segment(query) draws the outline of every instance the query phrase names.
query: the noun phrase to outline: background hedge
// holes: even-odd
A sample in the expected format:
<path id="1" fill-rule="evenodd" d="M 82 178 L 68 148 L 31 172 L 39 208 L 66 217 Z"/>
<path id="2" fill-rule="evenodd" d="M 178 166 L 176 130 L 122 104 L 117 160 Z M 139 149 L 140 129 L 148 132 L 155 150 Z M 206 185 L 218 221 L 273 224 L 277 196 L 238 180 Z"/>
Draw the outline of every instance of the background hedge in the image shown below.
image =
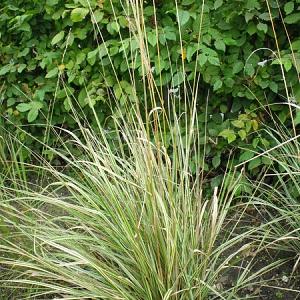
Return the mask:
<path id="1" fill-rule="evenodd" d="M 177 1 L 177 10 L 174 0 L 155 0 L 156 18 L 152 1 L 148 0 L 144 2 L 144 14 L 153 74 L 158 85 L 163 87 L 164 94 L 177 93 L 179 108 L 183 103 L 180 96 L 183 80 L 182 59 L 185 63 L 186 82 L 192 82 L 195 75 L 193 71 L 197 62 L 201 78 L 198 106 L 200 126 L 204 129 L 206 96 L 209 89 L 208 112 L 208 137 L 203 139 L 208 157 L 205 170 L 214 170 L 222 165 L 222 155 L 227 155 L 230 149 L 239 147 L 254 150 L 269 146 L 271 141 L 255 133 L 261 128 L 261 124 L 269 122 L 267 114 L 259 107 L 263 104 L 288 101 L 281 71 L 281 63 L 285 71 L 290 100 L 300 102 L 299 74 L 300 52 L 299 26 L 300 20 L 300 1 L 248 0 L 206 0 L 203 9 L 204 14 L 200 47 L 197 42 L 201 19 L 202 1 L 188 0 Z M 130 52 L 136 52 L 135 63 L 129 60 L 129 66 L 135 69 L 136 80 L 142 76 L 141 60 L 138 54 L 138 45 L 133 41 L 130 27 L 131 7 L 127 1 L 85 0 L 2 0 L 0 6 L 0 65 L 1 113 L 7 118 L 2 118 L 5 127 L 15 130 L 11 124 L 22 125 L 33 123 L 44 123 L 47 116 L 52 115 L 51 124 L 75 130 L 76 126 L 69 112 L 70 106 L 62 81 L 57 81 L 58 75 L 78 100 L 88 119 L 93 122 L 91 110 L 87 102 L 87 91 L 103 125 L 109 126 L 108 117 L 111 113 L 108 99 L 115 98 L 123 105 L 137 100 L 133 93 L 128 66 L 125 59 Z M 278 105 L 271 108 L 286 126 L 291 126 L 288 107 Z M 268 5 L 274 23 L 282 60 L 278 60 L 270 50 L 277 51 Z M 250 163 L 249 169 L 255 172 L 263 164 L 269 164 L 266 159 L 257 158 Z M 28 126 L 27 130 L 37 137 L 42 139 L 46 133 L 38 126 Z M 253 155 L 250 151 L 242 150 L 236 157 L 237 162 L 245 160 Z M 136 87 L 139 101 L 143 101 L 143 84 Z M 110 55 L 121 86 L 117 84 L 110 63 Z M 21 134 L 27 146 L 31 144 L 33 140 Z M 180 29 L 184 47 L 181 51 L 178 27 Z M 295 124 L 300 123 L 300 115 L 295 113 Z M 101 29 L 101 35 L 94 30 L 96 25 Z M 160 64 L 158 57 L 158 45 L 160 50 Z M 56 139 L 50 138 L 49 142 L 54 143 Z M 104 45 L 104 40 L 108 48 L 108 53 Z M 91 8 L 95 14 L 92 18 Z M 289 34 L 290 45 L 286 30 Z"/>

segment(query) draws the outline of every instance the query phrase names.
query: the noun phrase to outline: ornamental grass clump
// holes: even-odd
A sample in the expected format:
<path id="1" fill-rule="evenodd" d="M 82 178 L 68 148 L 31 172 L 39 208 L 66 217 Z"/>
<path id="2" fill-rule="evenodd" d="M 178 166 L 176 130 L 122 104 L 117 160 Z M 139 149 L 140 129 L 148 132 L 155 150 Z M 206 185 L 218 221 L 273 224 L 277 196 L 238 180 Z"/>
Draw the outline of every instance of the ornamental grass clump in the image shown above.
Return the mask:
<path id="1" fill-rule="evenodd" d="M 234 287 L 220 287 L 219 277 L 227 271 L 238 266 L 235 255 L 249 247 L 243 240 L 248 233 L 234 234 L 234 226 L 227 226 L 228 213 L 236 192 L 240 189 L 240 175 L 228 172 L 219 188 L 215 188 L 211 197 L 204 194 L 204 182 L 200 159 L 196 166 L 197 172 L 193 177 L 191 173 L 189 163 L 191 155 L 202 152 L 197 147 L 197 130 L 193 130 L 196 118 L 194 112 L 186 114 L 187 130 L 184 134 L 180 131 L 179 118 L 173 117 L 174 122 L 168 122 L 172 133 L 171 140 L 172 152 L 168 153 L 160 136 L 162 122 L 155 118 L 147 130 L 138 114 L 132 115 L 131 119 L 116 124 L 113 141 L 108 139 L 109 134 L 99 127 L 98 134 L 82 123 L 74 110 L 83 139 L 79 139 L 75 134 L 66 130 L 67 139 L 59 150 L 52 149 L 64 164 L 64 169 L 60 170 L 45 163 L 30 167 L 32 173 L 43 174 L 44 182 L 37 181 L 22 190 L 23 179 L 19 177 L 17 187 L 9 185 L 9 179 L 0 189 L 0 201 L 1 231 L 0 244 L 1 288 L 11 292 L 12 297 L 27 297 L 31 299 L 53 298 L 58 299 L 188 299 L 231 299 L 242 285 L 250 282 L 245 276 L 249 269 L 241 270 L 242 280 L 237 280 Z M 75 146 L 81 155 L 75 156 L 71 150 Z M 153 131 L 151 136 L 146 132 L 153 127 Z"/>

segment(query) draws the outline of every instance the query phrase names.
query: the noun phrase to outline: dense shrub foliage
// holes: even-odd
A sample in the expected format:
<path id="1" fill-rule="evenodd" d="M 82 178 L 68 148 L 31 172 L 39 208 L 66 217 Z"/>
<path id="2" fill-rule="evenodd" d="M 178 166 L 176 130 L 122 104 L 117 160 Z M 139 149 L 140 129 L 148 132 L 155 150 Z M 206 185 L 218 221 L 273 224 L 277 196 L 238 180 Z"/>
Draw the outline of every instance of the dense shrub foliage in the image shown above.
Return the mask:
<path id="1" fill-rule="evenodd" d="M 207 138 L 204 129 L 202 143 L 206 145 L 206 153 L 211 159 L 206 162 L 204 169 L 219 168 L 223 156 L 233 147 L 240 147 L 258 151 L 260 147 L 268 147 L 270 142 L 261 135 L 254 134 L 269 118 L 259 107 L 268 103 L 300 101 L 300 92 L 298 72 L 300 49 L 299 27 L 300 17 L 300 1 L 233 0 L 229 1 L 217 0 L 196 1 L 192 0 L 157 0 L 153 1 L 145 0 L 143 16 L 151 60 L 151 71 L 166 98 L 172 92 L 178 98 L 178 108 L 184 103 L 180 97 L 183 82 L 192 84 L 197 73 L 201 74 L 198 107 L 200 127 L 207 125 Z M 110 100 L 117 100 L 123 105 L 136 101 L 143 103 L 144 88 L 141 80 L 143 76 L 139 48 L 134 36 L 132 5 L 135 1 L 103 0 L 21 0 L 2 0 L 0 19 L 0 63 L 1 113 L 6 116 L 5 126 L 13 128 L 12 124 L 44 123 L 49 116 L 53 125 L 76 129 L 76 125 L 69 112 L 71 98 L 67 97 L 66 90 L 74 94 L 87 117 L 92 121 L 90 105 L 94 106 L 103 125 L 109 126 Z M 275 105 L 270 108 L 278 113 L 279 120 L 291 127 L 288 106 Z M 257 158 L 250 163 L 249 169 L 254 170 L 262 164 L 269 164 L 266 159 Z M 45 132 L 37 126 L 29 126 L 28 130 L 36 137 L 44 137 Z M 254 155 L 248 151 L 244 151 L 235 159 L 242 161 Z M 300 123 L 300 115 L 295 114 L 295 124 Z M 208 89 L 209 95 L 206 115 L 206 98 Z M 137 80 L 133 91 L 132 76 Z M 27 144 L 31 143 L 28 137 L 24 135 Z M 286 98 L 286 87 L 291 98 Z M 285 70 L 285 81 L 281 71 Z M 51 138 L 50 143 L 56 142 Z M 199 43 L 199 29 L 201 33 Z"/>

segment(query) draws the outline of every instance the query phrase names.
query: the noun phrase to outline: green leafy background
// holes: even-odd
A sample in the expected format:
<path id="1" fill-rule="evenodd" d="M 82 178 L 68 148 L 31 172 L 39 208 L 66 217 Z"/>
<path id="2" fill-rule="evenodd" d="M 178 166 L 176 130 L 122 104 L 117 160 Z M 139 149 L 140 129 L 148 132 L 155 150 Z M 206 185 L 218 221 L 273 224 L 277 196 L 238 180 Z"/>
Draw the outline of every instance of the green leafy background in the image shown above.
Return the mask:
<path id="1" fill-rule="evenodd" d="M 203 168 L 214 176 L 222 166 L 222 157 L 230 154 L 236 148 L 235 162 L 241 162 L 253 157 L 253 152 L 271 146 L 272 142 L 268 140 L 260 129 L 271 121 L 261 105 L 287 101 L 281 68 L 285 71 L 286 81 L 291 99 L 296 103 L 300 102 L 299 74 L 296 67 L 300 65 L 300 39 L 299 35 L 300 1 L 268 1 L 274 23 L 282 59 L 278 60 L 271 50 L 276 51 L 276 44 L 266 1 L 255 0 L 205 1 L 203 19 L 199 18 L 202 11 L 201 1 L 189 0 L 177 1 L 177 10 L 174 1 L 155 0 L 156 8 L 156 19 L 152 1 L 144 1 L 144 14 L 153 74 L 157 84 L 167 95 L 172 89 L 178 93 L 178 108 L 184 104 L 180 96 L 183 81 L 192 83 L 196 75 L 194 71 L 197 62 L 197 71 L 201 76 L 198 106 L 199 125 L 207 159 Z M 91 123 L 95 122 L 90 107 L 94 107 L 103 126 L 109 127 L 109 116 L 114 113 L 110 110 L 111 99 L 116 99 L 121 106 L 138 100 L 143 102 L 142 61 L 138 54 L 139 45 L 132 38 L 130 5 L 126 6 L 126 1 L 86 0 L 61 1 L 57 0 L 2 0 L 0 6 L 0 64 L 1 112 L 5 117 L 2 121 L 7 129 L 15 130 L 14 125 L 41 124 L 51 115 L 51 125 L 76 130 L 76 124 L 69 112 L 71 99 L 67 97 L 66 89 L 79 101 L 80 107 Z M 270 107 L 284 125 L 292 128 L 288 106 L 275 105 Z M 248 165 L 249 170 L 254 173 L 270 163 L 267 159 L 257 158 Z M 39 139 L 44 139 L 45 131 L 38 126 L 28 126 L 26 130 Z M 133 72 L 137 83 L 137 98 L 132 88 L 130 76 Z M 29 145 L 35 142 L 26 135 L 19 134 L 25 144 Z M 201 19 L 202 23 L 201 43 L 197 44 Z M 300 123 L 300 115 L 295 113 L 295 124 Z M 210 91 L 206 114 L 206 98 L 208 89 Z M 291 43 L 288 39 L 282 19 L 284 19 Z M 179 27 L 183 44 L 183 51 L 180 47 Z M 49 144 L 55 144 L 55 138 L 50 136 Z M 206 123 L 207 137 L 203 132 Z M 116 72 L 112 72 L 111 60 Z M 186 63 L 183 71 L 182 59 Z"/>

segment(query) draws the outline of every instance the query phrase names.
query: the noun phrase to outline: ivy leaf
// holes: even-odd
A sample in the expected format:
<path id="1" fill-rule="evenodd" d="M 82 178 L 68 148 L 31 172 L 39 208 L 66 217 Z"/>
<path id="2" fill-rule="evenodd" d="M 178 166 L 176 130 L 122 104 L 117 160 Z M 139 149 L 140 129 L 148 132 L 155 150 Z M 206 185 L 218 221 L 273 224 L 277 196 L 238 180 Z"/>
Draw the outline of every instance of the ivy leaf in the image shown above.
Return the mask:
<path id="1" fill-rule="evenodd" d="M 216 0 L 214 4 L 214 8 L 215 10 L 222 6 L 223 2 L 223 0 Z"/>
<path id="2" fill-rule="evenodd" d="M 284 10 L 287 15 L 288 15 L 294 11 L 294 2 L 292 1 L 289 2 L 284 5 Z"/>
<path id="3" fill-rule="evenodd" d="M 71 20 L 74 22 L 79 22 L 83 20 L 89 12 L 89 9 L 85 8 L 76 8 L 72 10 L 71 15 Z"/>
<path id="4" fill-rule="evenodd" d="M 267 24 L 261 23 L 260 22 L 257 26 L 257 29 L 260 31 L 264 31 L 262 32 L 267 33 L 268 28 Z"/>
<path id="5" fill-rule="evenodd" d="M 222 131 L 219 134 L 219 136 L 223 137 L 227 139 L 228 143 L 230 143 L 236 140 L 236 136 L 233 130 L 229 129 L 226 129 Z"/>
<path id="6" fill-rule="evenodd" d="M 225 52 L 226 48 L 226 47 L 225 43 L 221 40 L 216 40 L 214 44 L 217 50 L 221 50 L 221 51 Z"/>
<path id="7" fill-rule="evenodd" d="M 184 10 L 178 10 L 178 20 L 179 18 L 178 22 L 180 25 L 181 26 L 185 25 L 189 20 L 190 18 L 190 13 L 188 11 Z"/>
<path id="8" fill-rule="evenodd" d="M 58 43 L 63 39 L 65 34 L 64 31 L 60 31 L 60 32 L 56 34 L 53 38 L 51 42 L 51 45 L 54 45 Z"/>

